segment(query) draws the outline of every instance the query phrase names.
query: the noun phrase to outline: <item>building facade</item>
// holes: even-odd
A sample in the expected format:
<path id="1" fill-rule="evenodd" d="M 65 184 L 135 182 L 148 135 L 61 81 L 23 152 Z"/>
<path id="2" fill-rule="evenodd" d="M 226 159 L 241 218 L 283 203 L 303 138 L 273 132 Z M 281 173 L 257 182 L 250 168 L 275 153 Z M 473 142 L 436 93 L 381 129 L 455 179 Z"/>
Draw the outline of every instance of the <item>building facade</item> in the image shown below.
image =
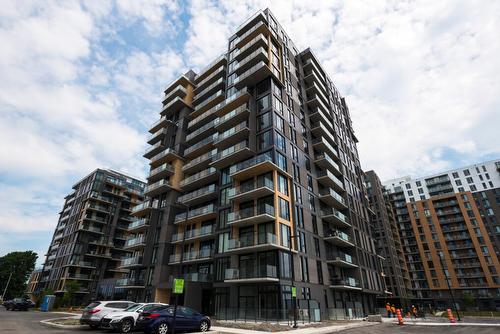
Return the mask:
<path id="1" fill-rule="evenodd" d="M 145 183 L 139 180 L 111 170 L 97 169 L 74 185 L 72 192 L 65 197 L 65 202 L 49 248 L 47 252 L 37 290 L 51 290 L 57 295 L 61 295 L 66 291 L 65 286 L 68 281 L 75 281 L 79 283 L 78 302 L 83 303 L 92 299 L 100 299 L 120 297 L 120 292 L 114 287 L 123 283 L 124 270 L 120 266 L 121 260 L 128 255 L 131 241 L 127 239 L 129 225 L 136 224 L 130 213 L 133 206 L 143 201 L 143 195 Z"/>
<path id="2" fill-rule="evenodd" d="M 40 268 L 41 269 L 36 269 L 31 273 L 27 284 L 26 291 L 26 295 L 32 300 L 36 300 L 36 297 L 39 293 L 39 285 L 40 279 L 42 275 L 42 269 Z"/>
<path id="3" fill-rule="evenodd" d="M 457 301 L 462 307 L 469 306 L 467 300 L 474 299 L 474 306 L 484 310 L 500 309 L 499 247 L 500 227 L 498 223 L 498 208 L 500 201 L 500 161 L 490 161 L 426 177 L 415 179 L 407 177 L 385 182 L 396 214 L 414 294 L 414 302 L 425 306 L 429 305 L 442 308 L 450 305 L 449 283 Z"/>
<path id="4" fill-rule="evenodd" d="M 380 296 L 379 306 L 383 307 L 386 302 L 394 304 L 398 307 L 408 307 L 411 299 L 411 285 L 409 273 L 407 267 L 402 244 L 398 229 L 398 225 L 389 197 L 378 176 L 374 171 L 365 172 L 365 182 L 368 196 L 373 212 L 373 235 L 376 240 L 377 246 L 377 253 L 384 257 L 383 269 L 386 286 L 389 293 L 385 296 Z"/>
<path id="5" fill-rule="evenodd" d="M 171 302 L 172 278 L 186 278 L 185 292 L 179 302 L 218 317 L 240 317 L 265 319 L 290 317 L 292 307 L 292 286 L 297 287 L 297 306 L 302 309 L 314 310 L 311 317 L 359 316 L 373 312 L 376 306 L 376 296 L 384 293 L 381 259 L 377 254 L 369 223 L 370 219 L 354 134 L 347 105 L 310 49 L 299 52 L 268 9 L 257 13 L 240 26 L 229 40 L 227 51 L 197 74 L 190 70 L 166 87 L 160 119 L 152 125 L 148 142 L 151 146 L 144 155 L 150 162 L 150 172 L 145 193 L 147 200 L 132 210 L 140 222 L 134 228 L 132 238 L 146 241 L 137 245 L 132 256 L 123 261 L 122 268 L 129 269 L 128 285 L 123 287 L 128 297 L 138 300 Z"/>

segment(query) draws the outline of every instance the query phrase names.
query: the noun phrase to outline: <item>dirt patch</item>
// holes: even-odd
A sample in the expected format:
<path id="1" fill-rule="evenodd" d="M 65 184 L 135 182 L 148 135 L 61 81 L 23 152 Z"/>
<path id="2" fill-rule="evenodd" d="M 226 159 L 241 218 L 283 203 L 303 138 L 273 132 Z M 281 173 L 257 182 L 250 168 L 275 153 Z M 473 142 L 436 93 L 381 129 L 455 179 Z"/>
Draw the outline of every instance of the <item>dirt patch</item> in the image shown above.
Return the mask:
<path id="1" fill-rule="evenodd" d="M 56 319 L 49 321 L 52 323 L 61 325 L 72 326 L 76 326 L 81 325 L 79 321 L 79 318 L 73 318 L 69 319 Z"/>
<path id="2" fill-rule="evenodd" d="M 259 322 L 255 323 L 246 322 L 241 322 L 221 321 L 213 320 L 212 323 L 213 326 L 218 326 L 222 327 L 243 329 L 260 331 L 273 332 L 287 331 L 294 330 L 291 325 L 272 323 Z M 318 328 L 331 326 L 342 325 L 352 323 L 352 321 L 324 321 L 320 323 L 307 323 L 305 324 L 299 323 L 299 328 Z"/>

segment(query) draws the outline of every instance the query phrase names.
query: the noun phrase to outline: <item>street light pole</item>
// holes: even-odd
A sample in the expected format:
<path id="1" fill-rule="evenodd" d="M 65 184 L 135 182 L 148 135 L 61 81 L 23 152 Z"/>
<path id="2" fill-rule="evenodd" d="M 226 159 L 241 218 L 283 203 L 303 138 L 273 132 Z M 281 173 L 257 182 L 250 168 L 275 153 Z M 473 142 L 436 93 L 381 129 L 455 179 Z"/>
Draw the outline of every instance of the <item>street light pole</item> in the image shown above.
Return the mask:
<path id="1" fill-rule="evenodd" d="M 442 252 L 440 252 L 439 255 L 440 262 L 441 266 L 443 269 L 445 276 L 446 281 L 451 298 L 453 304 L 453 308 L 457 314 L 457 320 L 460 321 L 461 321 L 460 315 L 457 307 L 456 306 L 456 305 L 453 292 L 449 281 L 449 277 L 447 271 L 444 266 L 443 259 L 444 256 Z"/>
<path id="2" fill-rule="evenodd" d="M 294 298 L 293 293 L 293 289 L 295 289 L 294 281 L 295 276 L 294 271 L 294 262 L 292 250 L 292 239 L 294 239 L 298 237 L 299 236 L 292 236 L 290 233 L 289 242 L 289 250 L 291 265 L 291 269 L 292 273 L 291 277 L 292 293 L 293 313 L 293 317 L 294 321 L 293 327 L 294 329 L 298 328 L 297 319 L 297 314 L 296 295 Z M 295 294 L 296 292 L 296 290 L 295 290 Z"/>
<path id="3" fill-rule="evenodd" d="M 12 271 L 11 271 L 6 285 L 2 295 L 2 302 L 4 301 L 4 297 L 6 293 L 8 287 L 12 276 Z"/>

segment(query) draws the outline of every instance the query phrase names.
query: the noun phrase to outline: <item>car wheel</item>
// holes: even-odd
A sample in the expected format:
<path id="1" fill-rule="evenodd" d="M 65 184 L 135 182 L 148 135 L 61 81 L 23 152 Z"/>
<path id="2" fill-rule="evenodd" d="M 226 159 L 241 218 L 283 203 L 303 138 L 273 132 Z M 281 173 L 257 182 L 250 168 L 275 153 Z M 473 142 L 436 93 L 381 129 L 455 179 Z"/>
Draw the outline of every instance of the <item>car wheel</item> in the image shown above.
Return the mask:
<path id="1" fill-rule="evenodd" d="M 120 328 L 121 333 L 128 333 L 132 330 L 133 326 L 133 324 L 131 320 L 129 319 L 125 319 L 121 321 L 121 325 Z"/>
<path id="2" fill-rule="evenodd" d="M 168 325 L 167 323 L 160 323 L 157 328 L 157 334 L 167 334 L 169 330 Z"/>
<path id="3" fill-rule="evenodd" d="M 202 322 L 201 320 L 200 327 L 200 332 L 204 332 L 208 331 L 209 327 L 208 322 L 204 320 Z"/>

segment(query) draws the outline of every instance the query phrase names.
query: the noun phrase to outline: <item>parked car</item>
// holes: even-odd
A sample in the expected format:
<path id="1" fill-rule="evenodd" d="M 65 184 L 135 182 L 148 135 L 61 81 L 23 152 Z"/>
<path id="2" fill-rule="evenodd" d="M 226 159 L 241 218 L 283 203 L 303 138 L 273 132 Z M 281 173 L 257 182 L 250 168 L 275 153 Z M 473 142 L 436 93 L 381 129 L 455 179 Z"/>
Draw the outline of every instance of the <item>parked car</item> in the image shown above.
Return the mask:
<path id="1" fill-rule="evenodd" d="M 114 330 L 118 330 L 122 333 L 127 333 L 133 330 L 136 326 L 136 322 L 138 318 L 140 313 L 149 311 L 157 308 L 163 306 L 167 307 L 167 304 L 159 303 L 137 303 L 132 305 L 125 310 L 111 313 L 109 313 L 102 318 L 100 327 L 105 328 L 109 328 Z"/>
<path id="2" fill-rule="evenodd" d="M 3 305 L 7 310 L 11 310 L 13 311 L 15 310 L 26 311 L 30 308 L 32 308 L 35 306 L 34 302 L 29 299 L 25 298 L 15 298 L 11 300 L 9 300 L 4 302 Z"/>
<path id="3" fill-rule="evenodd" d="M 137 321 L 139 327 L 143 329 L 145 333 L 154 334 L 166 334 L 172 330 L 174 307 L 170 306 L 163 309 L 158 309 L 147 312 L 142 312 Z M 190 308 L 182 306 L 178 306 L 176 316 L 175 324 L 176 330 L 183 331 L 191 331 L 204 332 L 209 330 L 211 325 L 210 318 Z"/>
<path id="4" fill-rule="evenodd" d="M 84 310 L 80 319 L 80 323 L 89 325 L 91 328 L 95 329 L 99 327 L 101 323 L 102 318 L 108 314 L 111 313 L 122 311 L 126 309 L 136 303 L 129 301 L 96 301 L 89 304 Z"/>

